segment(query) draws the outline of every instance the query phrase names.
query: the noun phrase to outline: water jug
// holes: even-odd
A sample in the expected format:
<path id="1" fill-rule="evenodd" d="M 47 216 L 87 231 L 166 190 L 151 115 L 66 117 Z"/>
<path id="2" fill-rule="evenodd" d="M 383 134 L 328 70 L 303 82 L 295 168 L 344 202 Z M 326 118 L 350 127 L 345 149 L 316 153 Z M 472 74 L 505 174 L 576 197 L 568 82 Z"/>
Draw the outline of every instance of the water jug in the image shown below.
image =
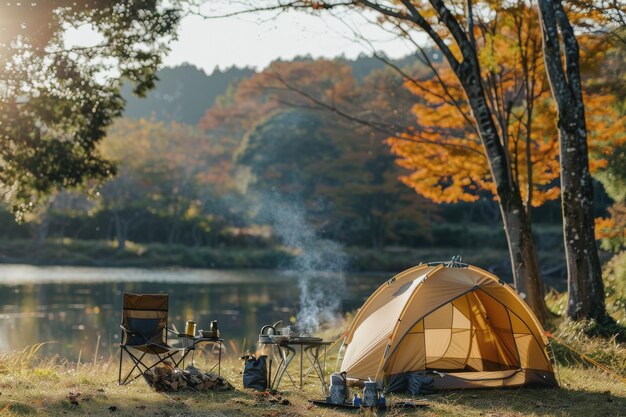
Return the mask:
<path id="1" fill-rule="evenodd" d="M 330 378 L 330 402 L 334 404 L 343 404 L 347 402 L 348 398 L 348 391 L 346 377 L 346 372 L 340 373 L 333 373 Z"/>
<path id="2" fill-rule="evenodd" d="M 218 325 L 216 320 L 213 320 L 210 325 L 210 333 L 212 338 L 219 338 L 219 332 Z"/>
<path id="3" fill-rule="evenodd" d="M 378 404 L 378 385 L 376 381 L 365 381 L 365 387 L 363 393 L 363 405 L 367 407 L 376 407 Z"/>

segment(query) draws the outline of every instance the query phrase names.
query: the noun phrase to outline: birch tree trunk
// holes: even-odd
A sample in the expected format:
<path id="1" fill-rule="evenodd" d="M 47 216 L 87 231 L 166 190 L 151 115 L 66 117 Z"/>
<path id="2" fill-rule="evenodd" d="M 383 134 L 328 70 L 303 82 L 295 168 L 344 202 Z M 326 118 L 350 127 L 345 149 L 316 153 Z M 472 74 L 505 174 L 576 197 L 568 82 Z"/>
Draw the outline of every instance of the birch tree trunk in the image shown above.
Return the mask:
<path id="1" fill-rule="evenodd" d="M 601 268 L 594 234 L 593 191 L 588 159 L 587 132 L 580 74 L 578 42 L 560 0 L 539 0 L 539 12 L 542 28 L 545 64 L 553 96 L 557 107 L 560 154 L 560 172 L 564 239 L 568 280 L 568 302 L 567 315 L 573 319 L 593 318 L 600 319 L 606 316 Z M 562 52 L 566 58 L 563 64 Z"/>

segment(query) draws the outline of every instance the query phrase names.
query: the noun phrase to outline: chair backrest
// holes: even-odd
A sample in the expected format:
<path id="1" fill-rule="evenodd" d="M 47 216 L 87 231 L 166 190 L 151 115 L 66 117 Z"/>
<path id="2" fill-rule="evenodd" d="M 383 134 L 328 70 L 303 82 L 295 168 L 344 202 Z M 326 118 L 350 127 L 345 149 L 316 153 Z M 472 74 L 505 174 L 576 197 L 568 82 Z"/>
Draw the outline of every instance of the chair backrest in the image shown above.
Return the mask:
<path id="1" fill-rule="evenodd" d="M 167 336 L 166 331 L 168 320 L 168 294 L 141 294 L 123 293 L 123 304 L 122 325 L 127 329 L 132 332 L 138 333 L 140 335 L 126 335 L 126 339 L 121 342 L 129 346 L 146 344 L 146 339 L 153 343 L 167 345 Z"/>

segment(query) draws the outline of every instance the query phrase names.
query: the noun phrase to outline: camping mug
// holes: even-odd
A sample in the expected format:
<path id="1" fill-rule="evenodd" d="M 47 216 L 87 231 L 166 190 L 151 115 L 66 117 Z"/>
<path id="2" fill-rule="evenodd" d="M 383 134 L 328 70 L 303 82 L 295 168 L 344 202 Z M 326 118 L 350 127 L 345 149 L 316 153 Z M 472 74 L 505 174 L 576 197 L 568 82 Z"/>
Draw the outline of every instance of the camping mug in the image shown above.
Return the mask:
<path id="1" fill-rule="evenodd" d="M 210 329 L 211 337 L 214 338 L 218 338 L 219 336 L 219 331 L 218 327 L 217 322 L 216 320 L 213 320 L 210 325 Z"/>
<path id="2" fill-rule="evenodd" d="M 196 333 L 196 322 L 191 320 L 190 320 L 186 322 L 186 334 L 189 336 L 193 337 Z"/>

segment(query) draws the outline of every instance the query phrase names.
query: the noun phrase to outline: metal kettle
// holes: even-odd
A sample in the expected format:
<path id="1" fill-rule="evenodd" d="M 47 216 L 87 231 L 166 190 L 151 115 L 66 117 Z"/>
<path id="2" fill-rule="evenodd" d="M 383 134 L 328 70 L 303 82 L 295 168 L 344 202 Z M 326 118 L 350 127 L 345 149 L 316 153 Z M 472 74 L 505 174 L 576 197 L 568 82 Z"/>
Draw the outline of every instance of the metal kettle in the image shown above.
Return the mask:
<path id="1" fill-rule="evenodd" d="M 272 341 L 272 337 L 275 333 L 275 330 L 273 326 L 269 325 L 266 325 L 262 327 L 262 328 L 259 335 L 259 342 L 262 343 L 271 343 Z"/>

